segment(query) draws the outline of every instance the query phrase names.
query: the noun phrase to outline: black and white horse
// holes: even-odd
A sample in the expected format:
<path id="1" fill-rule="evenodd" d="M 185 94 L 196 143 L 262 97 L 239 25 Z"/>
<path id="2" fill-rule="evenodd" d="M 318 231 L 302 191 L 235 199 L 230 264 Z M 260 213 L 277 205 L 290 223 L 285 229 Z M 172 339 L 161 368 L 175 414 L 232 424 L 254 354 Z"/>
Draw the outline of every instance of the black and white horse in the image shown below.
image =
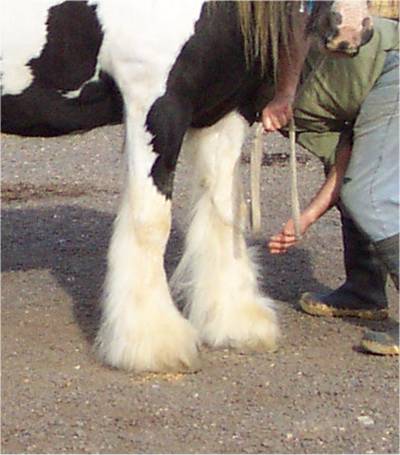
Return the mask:
<path id="1" fill-rule="evenodd" d="M 99 0 L 77 1 L 41 0 L 8 0 L 3 2 L 1 24 L 3 49 L 2 64 L 2 130 L 13 134 L 50 136 L 122 121 L 122 109 L 126 128 L 125 151 L 127 170 L 121 205 L 115 223 L 109 251 L 102 320 L 95 344 L 101 359 L 112 366 L 139 371 L 196 368 L 199 342 L 215 347 L 234 347 L 249 349 L 275 349 L 279 329 L 271 303 L 258 289 L 256 268 L 246 248 L 242 231 L 235 228 L 234 182 L 236 169 L 246 131 L 255 118 L 258 89 L 262 83 L 272 83 L 273 43 L 283 47 L 287 30 L 298 25 L 318 37 L 326 48 L 355 51 L 371 34 L 371 26 L 365 2 L 205 2 L 198 0 Z M 171 225 L 171 202 L 174 171 L 182 145 L 192 155 L 194 198 L 192 218 L 186 241 L 186 249 L 173 281 L 187 296 L 186 319 L 173 303 L 164 268 L 163 256 Z"/>

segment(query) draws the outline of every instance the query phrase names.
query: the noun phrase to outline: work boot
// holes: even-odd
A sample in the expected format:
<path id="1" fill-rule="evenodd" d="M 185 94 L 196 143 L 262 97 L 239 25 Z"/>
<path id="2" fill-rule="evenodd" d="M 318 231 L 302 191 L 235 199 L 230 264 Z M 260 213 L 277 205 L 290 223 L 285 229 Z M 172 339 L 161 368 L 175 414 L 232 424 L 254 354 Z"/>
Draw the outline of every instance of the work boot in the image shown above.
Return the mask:
<path id="1" fill-rule="evenodd" d="M 398 327 L 397 327 L 389 331 L 383 332 L 367 331 L 364 335 L 361 341 L 361 345 L 363 349 L 370 353 L 378 354 L 383 355 L 399 355 L 399 331 Z"/>
<path id="2" fill-rule="evenodd" d="M 307 292 L 301 296 L 299 303 L 303 311 L 310 314 L 320 316 L 357 317 L 362 319 L 381 320 L 388 317 L 388 304 L 385 289 L 387 274 L 384 270 L 372 244 L 356 227 L 350 219 L 342 215 L 342 231 L 344 250 L 344 263 L 346 275 L 346 282 L 337 289 L 327 294 L 319 294 Z"/>
<path id="3" fill-rule="evenodd" d="M 361 341 L 361 345 L 367 352 L 384 355 L 399 355 L 399 327 L 398 327 L 386 332 L 367 331 Z M 386 267 L 398 291 L 399 289 L 399 236 L 398 234 L 375 243 L 376 253 Z"/>

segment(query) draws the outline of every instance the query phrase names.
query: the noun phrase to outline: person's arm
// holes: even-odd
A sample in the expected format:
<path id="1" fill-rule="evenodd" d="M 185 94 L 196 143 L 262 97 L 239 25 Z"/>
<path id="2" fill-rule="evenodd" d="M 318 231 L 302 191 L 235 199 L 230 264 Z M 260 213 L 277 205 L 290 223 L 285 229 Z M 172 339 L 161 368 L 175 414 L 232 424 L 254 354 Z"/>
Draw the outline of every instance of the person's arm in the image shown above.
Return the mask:
<path id="1" fill-rule="evenodd" d="M 311 202 L 300 215 L 300 224 L 301 234 L 305 233 L 309 227 L 325 214 L 337 201 L 339 197 L 344 175 L 351 155 L 351 148 L 348 144 L 337 153 L 336 161 L 329 173 L 325 182 Z M 291 218 L 284 226 L 280 233 L 271 237 L 268 246 L 270 253 L 275 254 L 285 253 L 287 249 L 296 244 L 297 240 L 295 236 L 293 220 Z"/>
<path id="2" fill-rule="evenodd" d="M 296 37 L 294 33 L 290 39 L 288 45 L 288 49 L 282 50 L 279 54 L 279 59 L 277 69 L 277 84 L 274 99 L 262 110 L 262 121 L 265 130 L 269 132 L 275 131 L 286 126 L 289 121 L 293 116 L 292 106 L 294 102 L 298 85 L 304 62 L 310 46 L 310 40 L 304 37 L 304 33 L 298 33 Z"/>

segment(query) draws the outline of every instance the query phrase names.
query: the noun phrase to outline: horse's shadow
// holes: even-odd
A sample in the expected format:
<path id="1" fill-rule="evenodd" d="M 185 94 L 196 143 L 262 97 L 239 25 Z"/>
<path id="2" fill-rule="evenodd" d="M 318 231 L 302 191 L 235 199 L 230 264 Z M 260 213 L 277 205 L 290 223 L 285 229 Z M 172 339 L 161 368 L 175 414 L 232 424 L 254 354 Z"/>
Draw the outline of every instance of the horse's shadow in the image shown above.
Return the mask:
<path id="1" fill-rule="evenodd" d="M 53 208 L 4 209 L 2 213 L 2 272 L 47 269 L 72 299 L 74 318 L 87 339 L 92 342 L 97 331 L 100 319 L 100 310 L 99 306 L 106 269 L 106 257 L 114 216 L 111 214 L 81 207 L 64 205 Z M 261 245 L 255 245 L 261 252 L 261 269 L 263 291 L 274 299 L 293 303 L 304 288 L 324 290 L 323 286 L 314 279 L 309 254 L 304 250 L 297 250 L 289 256 L 274 257 L 262 252 Z M 166 270 L 169 277 L 176 266 L 183 250 L 183 235 L 174 223 L 165 257 Z"/>
<path id="2" fill-rule="evenodd" d="M 74 206 L 60 206 L 53 208 L 13 209 L 6 209 L 2 211 L 2 272 L 9 271 L 27 271 L 33 269 L 48 269 L 60 285 L 72 299 L 74 318 L 87 338 L 92 341 L 99 325 L 100 317 L 100 309 L 98 305 L 102 291 L 106 268 L 106 257 L 108 244 L 112 228 L 113 216 L 106 213 Z"/>

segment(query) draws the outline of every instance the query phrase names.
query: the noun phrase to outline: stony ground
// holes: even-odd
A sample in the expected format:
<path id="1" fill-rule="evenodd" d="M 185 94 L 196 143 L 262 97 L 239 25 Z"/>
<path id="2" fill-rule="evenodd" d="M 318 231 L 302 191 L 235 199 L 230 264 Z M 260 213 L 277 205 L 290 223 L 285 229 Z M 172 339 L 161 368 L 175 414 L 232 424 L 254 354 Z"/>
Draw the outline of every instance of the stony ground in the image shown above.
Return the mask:
<path id="1" fill-rule="evenodd" d="M 120 127 L 107 127 L 85 134 L 53 139 L 25 139 L 3 135 L 2 144 L 2 453 L 399 453 L 399 372 L 397 359 L 366 355 L 357 346 L 365 328 L 386 328 L 398 321 L 398 298 L 392 286 L 388 287 L 392 319 L 383 323 L 313 318 L 298 311 L 296 302 L 302 291 L 309 290 L 323 291 L 337 286 L 344 277 L 338 215 L 334 210 L 316 225 L 298 247 L 283 257 L 270 256 L 266 251 L 265 239 L 278 230 L 290 214 L 287 160 L 279 154 L 288 152 L 287 142 L 274 135 L 267 140 L 265 162 L 262 171 L 263 239 L 250 242 L 259 248 L 264 292 L 275 299 L 283 336 L 279 350 L 272 354 L 246 354 L 239 352 L 202 350 L 202 370 L 195 374 L 136 374 L 110 369 L 98 363 L 92 352 L 92 343 L 98 320 L 98 302 L 105 271 L 105 257 L 113 219 L 117 207 L 121 182 L 121 155 L 122 131 Z M 176 179 L 173 231 L 166 258 L 169 274 L 181 254 L 188 206 L 187 189 L 189 177 L 183 158 Z M 321 166 L 313 157 L 300 153 L 299 184 L 303 207 L 322 181 Z M 248 163 L 242 162 L 243 178 L 248 181 Z"/>

